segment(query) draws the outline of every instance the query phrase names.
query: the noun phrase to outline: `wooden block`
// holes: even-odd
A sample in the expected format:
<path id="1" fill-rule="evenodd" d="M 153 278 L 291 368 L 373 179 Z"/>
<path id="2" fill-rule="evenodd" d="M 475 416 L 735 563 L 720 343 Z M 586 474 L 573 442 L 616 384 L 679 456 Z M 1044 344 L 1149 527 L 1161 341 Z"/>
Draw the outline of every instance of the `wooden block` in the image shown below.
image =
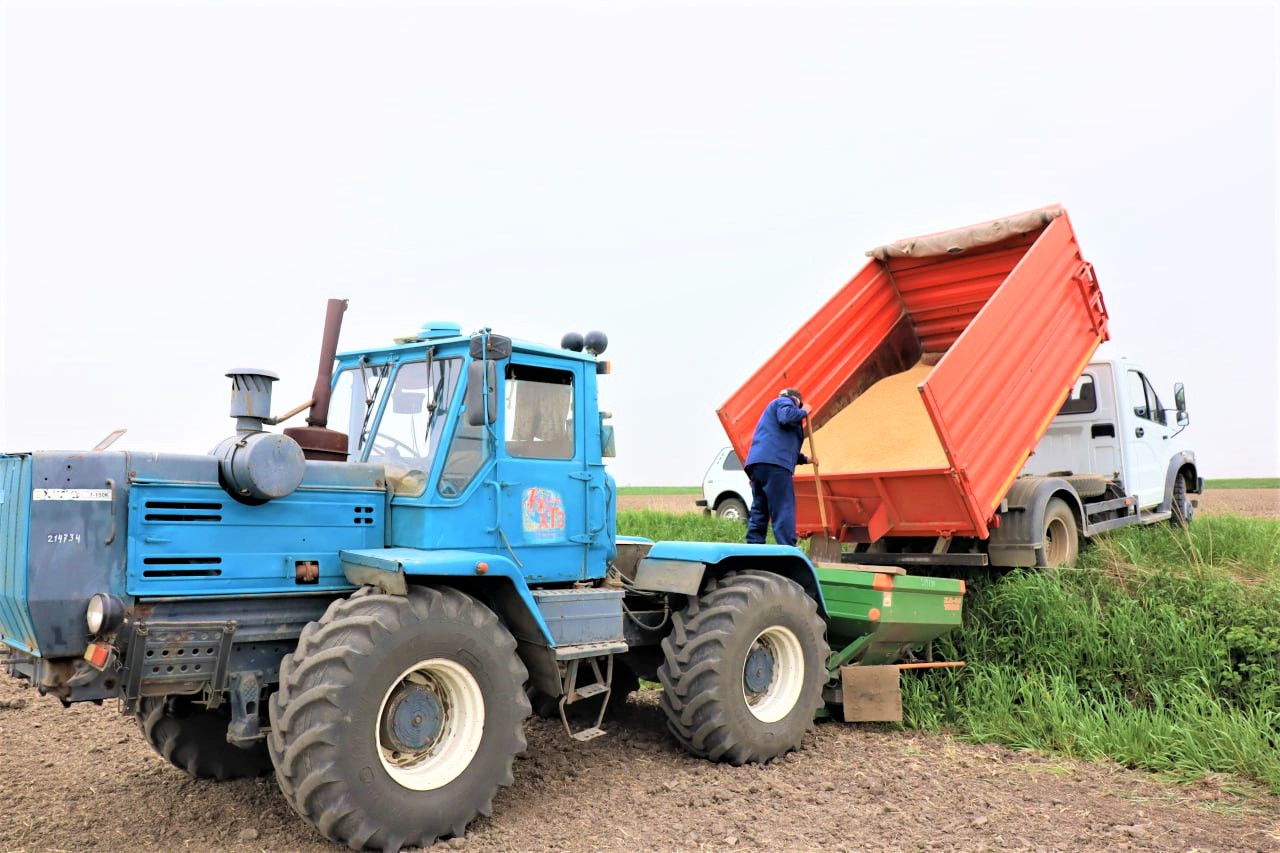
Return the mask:
<path id="1" fill-rule="evenodd" d="M 902 709 L 899 668 L 895 665 L 865 666 L 857 665 L 840 667 L 844 721 L 849 722 L 900 722 L 902 718 Z"/>

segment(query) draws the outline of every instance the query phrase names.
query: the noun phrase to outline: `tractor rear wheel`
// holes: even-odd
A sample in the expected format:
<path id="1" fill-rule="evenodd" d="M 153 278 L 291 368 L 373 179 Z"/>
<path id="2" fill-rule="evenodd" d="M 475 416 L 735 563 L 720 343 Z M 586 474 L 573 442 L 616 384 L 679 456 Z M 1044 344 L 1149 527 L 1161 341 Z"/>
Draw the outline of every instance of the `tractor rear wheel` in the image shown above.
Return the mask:
<path id="1" fill-rule="evenodd" d="M 522 726 L 531 709 L 523 687 L 528 673 L 516 653 L 516 642 L 492 611 L 470 596 L 449 588 L 414 588 L 404 597 L 363 590 L 331 605 L 323 617 L 305 628 L 296 650 L 282 661 L 279 691 L 271 697 L 269 745 L 280 788 L 293 808 L 325 837 L 356 849 L 399 850 L 402 846 L 429 847 L 441 836 L 461 836 L 472 818 L 489 813 L 498 787 L 513 784 L 512 759 L 527 746 Z"/>
<path id="2" fill-rule="evenodd" d="M 140 701 L 136 719 L 144 736 L 155 751 L 172 764 L 196 778 L 221 781 L 262 776 L 271 770 L 271 761 L 264 743 L 259 742 L 248 748 L 240 748 L 228 742 L 226 737 L 230 716 L 226 709 L 210 710 L 188 696 L 144 697 Z"/>
<path id="3" fill-rule="evenodd" d="M 821 706 L 829 651 L 815 601 L 794 581 L 772 573 L 746 570 L 716 579 L 680 613 L 673 614 L 673 631 L 662 643 L 664 660 L 657 673 L 664 689 L 661 702 L 672 735 L 688 751 L 699 756 L 736 765 L 763 762 L 800 747 L 803 735 L 813 727 L 815 714 Z"/>

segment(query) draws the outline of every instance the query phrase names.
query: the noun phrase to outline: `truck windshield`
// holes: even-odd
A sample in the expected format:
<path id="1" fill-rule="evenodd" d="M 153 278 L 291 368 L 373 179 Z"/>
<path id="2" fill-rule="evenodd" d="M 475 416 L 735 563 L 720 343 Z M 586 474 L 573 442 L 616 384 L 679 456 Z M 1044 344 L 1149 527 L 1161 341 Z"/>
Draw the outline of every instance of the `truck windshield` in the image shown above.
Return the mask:
<path id="1" fill-rule="evenodd" d="M 424 477 L 429 471 L 440 446 L 448 421 L 460 371 L 461 360 L 457 358 L 432 359 L 428 373 L 428 362 L 420 361 L 402 364 L 394 376 L 384 410 L 372 440 L 368 460 L 420 472 Z"/>

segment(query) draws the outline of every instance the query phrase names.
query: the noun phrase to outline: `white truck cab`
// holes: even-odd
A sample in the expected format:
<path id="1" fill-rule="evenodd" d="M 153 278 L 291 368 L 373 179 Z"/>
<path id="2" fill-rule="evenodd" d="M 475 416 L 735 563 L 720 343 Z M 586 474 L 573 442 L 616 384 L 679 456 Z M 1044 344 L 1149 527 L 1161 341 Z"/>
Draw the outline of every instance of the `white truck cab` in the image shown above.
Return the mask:
<path id="1" fill-rule="evenodd" d="M 1141 363 L 1125 357 L 1103 357 L 1089 363 L 1022 471 L 1022 476 L 1097 475 L 1112 485 L 1114 493 L 1136 497 L 1138 509 L 1150 512 L 1169 512 L 1186 521 L 1195 510 L 1187 495 L 1202 490 L 1194 455 L 1182 434 L 1189 421 L 1181 384 L 1175 385 L 1170 395 L 1162 399 Z"/>

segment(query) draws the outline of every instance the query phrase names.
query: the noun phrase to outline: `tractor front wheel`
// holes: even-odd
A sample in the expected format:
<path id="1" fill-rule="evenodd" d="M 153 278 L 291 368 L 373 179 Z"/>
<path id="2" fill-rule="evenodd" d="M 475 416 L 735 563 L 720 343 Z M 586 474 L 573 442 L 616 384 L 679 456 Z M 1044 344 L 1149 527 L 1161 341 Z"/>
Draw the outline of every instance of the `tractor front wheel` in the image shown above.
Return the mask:
<path id="1" fill-rule="evenodd" d="M 140 702 L 136 719 L 145 738 L 155 751 L 172 764 L 195 778 L 221 781 L 260 776 L 271 770 L 271 761 L 264 744 L 259 742 L 247 748 L 240 748 L 226 741 L 230 717 L 226 709 L 210 710 L 188 696 L 144 697 Z"/>
<path id="2" fill-rule="evenodd" d="M 472 597 L 451 588 L 412 588 L 406 597 L 363 591 L 332 604 L 322 618 L 306 627 L 295 652 L 282 661 L 280 689 L 269 702 L 272 731 L 268 742 L 281 790 L 294 809 L 324 836 L 355 849 L 399 850 L 402 846 L 429 847 L 441 836 L 461 836 L 472 818 L 490 813 L 497 788 L 513 783 L 512 762 L 526 746 L 523 724 L 531 709 L 523 687 L 528 673 L 516 653 L 515 640 L 489 609 Z"/>
<path id="3" fill-rule="evenodd" d="M 661 701 L 671 733 L 686 750 L 698 756 L 735 765 L 765 761 L 798 748 L 822 703 L 821 691 L 827 677 L 825 665 L 829 652 L 815 601 L 793 580 L 771 573 L 745 570 L 716 579 L 680 613 L 673 614 L 673 631 L 662 643 L 664 660 L 657 673 L 664 689 Z"/>

